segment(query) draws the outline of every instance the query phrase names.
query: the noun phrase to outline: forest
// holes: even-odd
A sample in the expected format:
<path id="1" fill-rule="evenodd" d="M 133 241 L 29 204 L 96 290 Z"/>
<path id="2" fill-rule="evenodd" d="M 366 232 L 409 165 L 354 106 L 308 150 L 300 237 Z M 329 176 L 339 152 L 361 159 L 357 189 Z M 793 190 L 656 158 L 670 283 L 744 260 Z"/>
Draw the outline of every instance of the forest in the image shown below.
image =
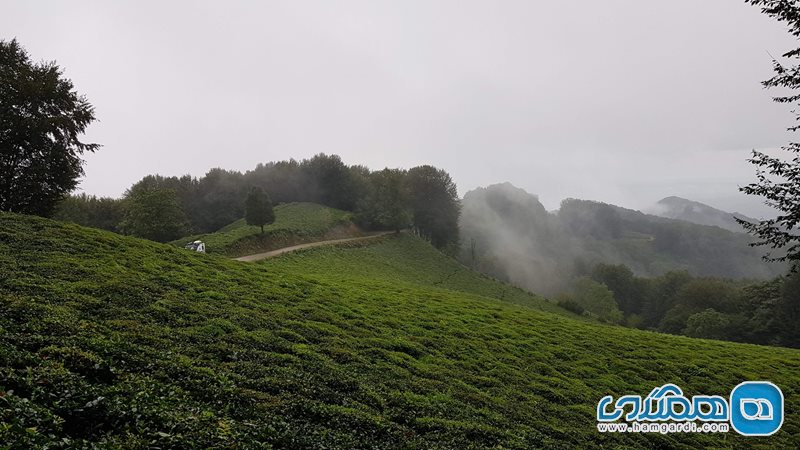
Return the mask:
<path id="1" fill-rule="evenodd" d="M 54 218 L 125 234 L 166 242 L 188 235 L 214 232 L 245 216 L 245 204 L 248 193 L 254 187 L 262 189 L 273 203 L 310 202 L 353 212 L 356 223 L 368 230 L 388 230 L 412 228 L 421 236 L 429 240 L 438 248 L 452 251 L 457 247 L 459 206 L 456 185 L 446 171 L 427 165 L 407 169 L 387 169 L 373 171 L 361 165 L 346 166 L 339 156 L 320 153 L 311 158 L 298 161 L 293 159 L 262 164 L 245 173 L 214 168 L 201 177 L 148 175 L 130 187 L 120 199 L 80 195 L 69 196 L 56 207 Z"/>

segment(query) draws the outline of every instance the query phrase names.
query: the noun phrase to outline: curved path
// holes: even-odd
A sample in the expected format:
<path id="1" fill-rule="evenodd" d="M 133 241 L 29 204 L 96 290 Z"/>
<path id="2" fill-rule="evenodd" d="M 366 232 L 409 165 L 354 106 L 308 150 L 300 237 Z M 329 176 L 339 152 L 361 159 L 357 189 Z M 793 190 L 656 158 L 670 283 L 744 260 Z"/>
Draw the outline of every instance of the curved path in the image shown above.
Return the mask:
<path id="1" fill-rule="evenodd" d="M 359 241 L 372 239 L 394 233 L 392 230 L 387 232 L 380 232 L 366 236 L 331 240 L 313 242 L 286 247 L 262 253 L 255 254 L 234 258 L 233 259 L 237 261 L 252 262 L 281 255 L 290 252 L 303 249 L 349 242 Z"/>

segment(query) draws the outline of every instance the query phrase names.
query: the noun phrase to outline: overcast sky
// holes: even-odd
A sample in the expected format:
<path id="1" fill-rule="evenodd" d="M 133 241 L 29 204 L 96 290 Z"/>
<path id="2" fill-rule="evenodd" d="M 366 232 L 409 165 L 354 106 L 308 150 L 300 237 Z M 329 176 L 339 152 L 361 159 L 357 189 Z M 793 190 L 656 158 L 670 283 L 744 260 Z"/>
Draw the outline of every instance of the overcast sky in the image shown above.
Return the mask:
<path id="1" fill-rule="evenodd" d="M 798 45 L 778 23 L 738 0 L 488 1 L 168 1 L 0 1 L 0 39 L 18 38 L 35 60 L 56 60 L 95 107 L 98 120 L 86 137 L 105 146 L 87 159 L 83 192 L 115 197 L 147 173 L 201 176 L 213 166 L 247 171 L 259 162 L 308 157 L 319 152 L 339 154 L 348 164 L 364 164 L 374 169 L 432 164 L 449 170 L 462 194 L 476 187 L 507 180 L 537 195 L 550 210 L 566 197 L 593 199 L 640 209 L 673 194 L 759 217 L 766 213 L 759 200 L 739 194 L 736 187 L 754 180 L 754 168 L 745 162 L 750 150 L 780 147 L 791 137 L 783 130 L 792 123 L 789 107 L 772 103 L 759 82 L 771 75 L 770 57 Z"/>

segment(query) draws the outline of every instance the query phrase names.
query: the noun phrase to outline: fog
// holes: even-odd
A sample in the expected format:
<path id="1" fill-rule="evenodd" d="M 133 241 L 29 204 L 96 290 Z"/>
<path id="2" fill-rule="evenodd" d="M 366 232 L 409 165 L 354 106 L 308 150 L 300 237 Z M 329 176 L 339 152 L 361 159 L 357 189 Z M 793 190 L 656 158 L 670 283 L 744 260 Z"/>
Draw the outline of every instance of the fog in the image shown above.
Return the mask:
<path id="1" fill-rule="evenodd" d="M 552 296 L 567 289 L 574 277 L 588 274 L 598 264 L 624 264 L 638 276 L 653 277 L 662 275 L 669 271 L 685 270 L 693 275 L 740 279 L 769 279 L 785 273 L 787 265 L 762 262 L 763 250 L 748 247 L 751 238 L 740 231 L 736 233 L 714 226 L 703 226 L 684 221 L 658 217 L 595 202 L 568 200 L 555 212 L 547 212 L 538 197 L 508 183 L 472 190 L 463 199 L 460 225 L 462 244 L 461 260 L 476 269 L 537 293 Z"/>
<path id="2" fill-rule="evenodd" d="M 269 2 L 42 1 L 30 2 L 1 0 L 0 5 L 0 39 L 18 38 L 35 59 L 55 60 L 96 107 L 99 122 L 90 127 L 88 138 L 105 146 L 88 157 L 82 191 L 114 197 L 148 173 L 201 175 L 214 166 L 245 171 L 264 161 L 309 157 L 317 152 L 338 153 L 348 164 L 365 164 L 374 169 L 432 164 L 449 170 L 462 192 L 504 180 L 541 195 L 546 207 L 553 210 L 564 197 L 588 198 L 641 209 L 668 195 L 677 195 L 757 217 L 769 214 L 758 200 L 738 194 L 737 187 L 754 179 L 754 169 L 744 161 L 751 148 L 774 149 L 788 141 L 784 128 L 793 122 L 786 106 L 773 104 L 759 83 L 770 76 L 770 58 L 796 45 L 783 27 L 747 4 L 720 0 L 643 2 L 630 0 L 562 2 L 415 1 Z"/>

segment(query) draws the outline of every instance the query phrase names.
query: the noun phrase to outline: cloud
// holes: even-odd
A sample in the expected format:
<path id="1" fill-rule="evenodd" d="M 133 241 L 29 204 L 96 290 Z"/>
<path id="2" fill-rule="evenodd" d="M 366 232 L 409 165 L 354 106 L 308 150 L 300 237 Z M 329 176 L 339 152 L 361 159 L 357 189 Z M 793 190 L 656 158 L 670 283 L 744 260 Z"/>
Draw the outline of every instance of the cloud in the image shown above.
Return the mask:
<path id="1" fill-rule="evenodd" d="M 783 129 L 792 123 L 787 107 L 773 104 L 758 82 L 770 76 L 770 57 L 796 45 L 784 28 L 748 5 L 718 0 L 651 3 L 623 1 L 585 2 L 406 1 L 290 2 L 5 2 L 0 23 L 5 38 L 16 36 L 36 59 L 57 60 L 96 107 L 101 122 L 92 126 L 89 137 L 106 146 L 88 158 L 84 191 L 114 196 L 147 173 L 200 175 L 213 166 L 244 170 L 264 161 L 306 157 L 318 152 L 339 153 L 348 163 L 365 163 L 374 168 L 432 163 L 450 170 L 463 193 L 476 186 L 508 180 L 540 195 L 549 207 L 565 196 L 593 198 L 634 207 L 691 190 L 698 201 L 716 197 L 719 206 L 759 216 L 759 206 L 737 194 L 735 185 L 750 182 L 752 173 L 743 161 L 751 148 L 779 147 L 789 139 Z"/>

